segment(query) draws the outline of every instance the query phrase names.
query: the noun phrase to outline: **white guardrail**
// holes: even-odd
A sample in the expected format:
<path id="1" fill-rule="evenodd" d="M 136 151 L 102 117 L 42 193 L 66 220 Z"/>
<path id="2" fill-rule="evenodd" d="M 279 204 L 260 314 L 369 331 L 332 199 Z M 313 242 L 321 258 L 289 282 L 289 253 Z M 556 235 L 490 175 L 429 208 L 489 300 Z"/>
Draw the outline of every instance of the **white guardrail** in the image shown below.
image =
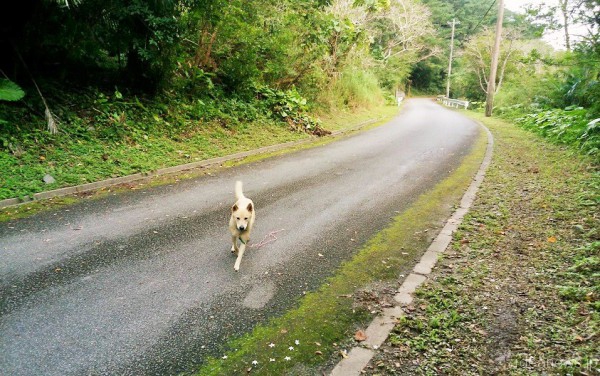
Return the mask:
<path id="1" fill-rule="evenodd" d="M 437 96 L 437 101 L 442 103 L 444 105 L 457 108 L 460 107 L 464 107 L 464 109 L 468 109 L 469 101 L 454 99 L 448 98 L 442 95 L 439 96 Z"/>

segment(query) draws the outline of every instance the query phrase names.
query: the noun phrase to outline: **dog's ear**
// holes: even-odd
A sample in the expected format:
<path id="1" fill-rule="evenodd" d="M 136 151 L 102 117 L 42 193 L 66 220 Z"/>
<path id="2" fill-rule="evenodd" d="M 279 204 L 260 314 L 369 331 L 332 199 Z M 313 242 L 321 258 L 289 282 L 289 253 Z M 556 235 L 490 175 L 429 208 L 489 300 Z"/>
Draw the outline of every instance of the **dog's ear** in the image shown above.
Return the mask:
<path id="1" fill-rule="evenodd" d="M 237 204 L 233 204 L 235 205 L 232 207 L 232 212 L 234 212 L 238 210 L 238 208 Z"/>
<path id="2" fill-rule="evenodd" d="M 253 209 L 252 203 L 249 203 L 247 207 L 247 209 L 250 213 L 251 211 L 252 213 Z"/>

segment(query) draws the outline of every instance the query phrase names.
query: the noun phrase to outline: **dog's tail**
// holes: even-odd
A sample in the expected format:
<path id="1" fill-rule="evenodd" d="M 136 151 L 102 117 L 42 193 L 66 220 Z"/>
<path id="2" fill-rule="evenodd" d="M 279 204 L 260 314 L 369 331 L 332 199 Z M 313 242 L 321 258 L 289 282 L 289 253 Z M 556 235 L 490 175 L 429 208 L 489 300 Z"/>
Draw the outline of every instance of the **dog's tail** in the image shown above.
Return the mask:
<path id="1" fill-rule="evenodd" d="M 242 186 L 242 182 L 240 181 L 236 181 L 235 186 L 235 194 L 236 200 L 238 200 L 245 197 L 243 193 Z"/>

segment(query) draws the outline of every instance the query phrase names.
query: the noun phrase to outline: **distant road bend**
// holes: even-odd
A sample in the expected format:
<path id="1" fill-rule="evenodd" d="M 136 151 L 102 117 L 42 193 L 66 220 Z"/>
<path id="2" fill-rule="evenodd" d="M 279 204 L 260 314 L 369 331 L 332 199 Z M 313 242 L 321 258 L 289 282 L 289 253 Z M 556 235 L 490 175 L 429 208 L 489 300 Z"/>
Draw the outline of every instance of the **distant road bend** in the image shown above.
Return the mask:
<path id="1" fill-rule="evenodd" d="M 401 114 L 383 126 L 322 146 L 227 169 L 219 173 L 167 186 L 144 189 L 87 201 L 72 206 L 0 225 L 0 373 L 7 375 L 168 375 L 195 370 L 207 355 L 217 355 L 217 347 L 232 337 L 245 333 L 268 318 L 283 313 L 306 291 L 317 288 L 345 260 L 350 259 L 370 237 L 388 225 L 395 212 L 408 208 L 417 196 L 448 176 L 469 152 L 480 131 L 476 123 L 427 99 L 408 99 Z M 253 242 L 258 242 L 269 232 L 282 229 L 276 241 L 258 249 L 248 249 L 238 274 L 234 272 L 227 224 L 230 206 L 234 201 L 234 181 L 243 180 L 245 194 L 254 200 L 258 211 Z"/>

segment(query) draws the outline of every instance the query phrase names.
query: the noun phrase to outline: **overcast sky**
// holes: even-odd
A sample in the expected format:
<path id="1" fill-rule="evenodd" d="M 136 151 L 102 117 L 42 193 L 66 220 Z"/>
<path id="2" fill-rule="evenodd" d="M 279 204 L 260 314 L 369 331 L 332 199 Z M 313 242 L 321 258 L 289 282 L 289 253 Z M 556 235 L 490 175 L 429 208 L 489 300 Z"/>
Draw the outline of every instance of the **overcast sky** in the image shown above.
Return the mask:
<path id="1" fill-rule="evenodd" d="M 543 4 L 550 6 L 555 6 L 559 2 L 556 0 L 505 0 L 505 8 L 517 12 L 523 12 L 522 8 L 528 4 L 538 5 Z M 562 29 L 546 33 L 542 39 L 546 41 L 550 44 L 557 49 L 565 49 L 564 37 L 564 33 Z M 585 29 L 574 27 L 570 29 L 570 34 L 580 34 L 585 32 Z M 577 38 L 573 35 L 571 39 L 574 40 Z"/>
<path id="2" fill-rule="evenodd" d="M 523 7 L 528 4 L 538 5 L 543 4 L 550 6 L 556 5 L 558 0 L 504 0 L 504 7 L 513 11 L 514 12 L 523 13 Z M 565 43 L 563 34 L 563 30 L 557 30 L 545 34 L 542 39 L 549 43 L 556 49 L 565 49 Z"/>
<path id="3" fill-rule="evenodd" d="M 533 4 L 537 5 L 539 4 L 556 5 L 557 1 L 555 0 L 505 0 L 505 7 L 513 11 L 519 11 L 522 6 L 526 4 Z"/>

